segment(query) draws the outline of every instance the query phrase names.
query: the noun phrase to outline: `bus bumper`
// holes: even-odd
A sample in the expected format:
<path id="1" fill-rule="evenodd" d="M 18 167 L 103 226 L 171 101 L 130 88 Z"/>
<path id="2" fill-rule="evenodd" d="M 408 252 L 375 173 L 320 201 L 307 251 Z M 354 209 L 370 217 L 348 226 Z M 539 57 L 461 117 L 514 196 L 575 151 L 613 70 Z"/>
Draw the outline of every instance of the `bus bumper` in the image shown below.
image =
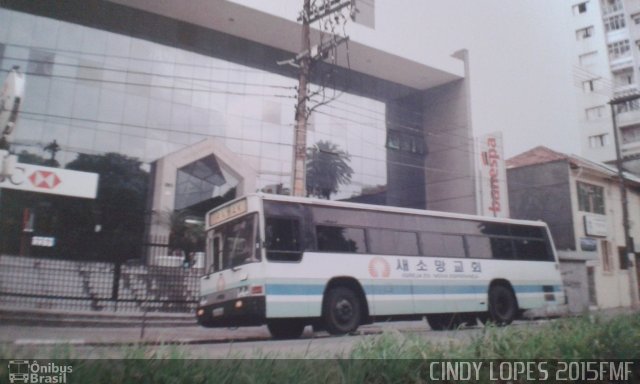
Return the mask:
<path id="1" fill-rule="evenodd" d="M 256 297 L 250 297 L 238 298 L 222 302 L 197 307 L 196 312 L 197 323 L 205 327 L 224 327 L 247 326 L 255 326 L 264 324 L 266 321 L 266 303 L 265 296 L 260 296 Z"/>

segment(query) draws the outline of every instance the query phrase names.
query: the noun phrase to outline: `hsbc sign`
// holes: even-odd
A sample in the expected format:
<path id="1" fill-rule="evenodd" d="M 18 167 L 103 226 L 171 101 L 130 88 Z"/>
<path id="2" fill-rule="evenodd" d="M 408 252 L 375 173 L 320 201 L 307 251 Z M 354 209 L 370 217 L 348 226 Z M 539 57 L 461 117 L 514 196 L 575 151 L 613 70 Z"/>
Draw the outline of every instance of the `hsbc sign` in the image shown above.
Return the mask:
<path id="1" fill-rule="evenodd" d="M 57 174 L 51 171 L 37 170 L 30 175 L 29 178 L 30 181 L 34 187 L 54 190 L 61 182 L 61 181 Z"/>
<path id="2" fill-rule="evenodd" d="M 0 188 L 6 188 L 27 191 L 94 199 L 97 194 L 98 174 L 27 164 L 17 163 L 11 175 L 12 176 L 0 176 Z"/>

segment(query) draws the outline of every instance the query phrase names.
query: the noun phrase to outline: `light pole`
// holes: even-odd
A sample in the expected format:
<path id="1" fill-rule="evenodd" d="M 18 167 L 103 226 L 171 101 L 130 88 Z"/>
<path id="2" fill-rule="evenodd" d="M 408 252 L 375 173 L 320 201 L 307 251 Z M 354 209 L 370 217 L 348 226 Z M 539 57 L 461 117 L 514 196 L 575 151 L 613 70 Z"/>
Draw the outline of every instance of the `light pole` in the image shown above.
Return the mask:
<path id="1" fill-rule="evenodd" d="M 626 264 L 629 275 L 629 279 L 631 298 L 631 307 L 637 307 L 639 302 L 637 277 L 634 256 L 632 252 L 633 248 L 632 239 L 630 235 L 630 228 L 628 203 L 626 183 L 623 168 L 623 161 L 620 147 L 619 134 L 617 124 L 617 117 L 616 106 L 622 104 L 640 99 L 640 94 L 633 94 L 609 100 L 611 110 L 613 126 L 614 140 L 616 155 L 616 162 L 620 191 L 622 202 L 623 224 L 623 228 L 625 240 L 625 252 Z"/>

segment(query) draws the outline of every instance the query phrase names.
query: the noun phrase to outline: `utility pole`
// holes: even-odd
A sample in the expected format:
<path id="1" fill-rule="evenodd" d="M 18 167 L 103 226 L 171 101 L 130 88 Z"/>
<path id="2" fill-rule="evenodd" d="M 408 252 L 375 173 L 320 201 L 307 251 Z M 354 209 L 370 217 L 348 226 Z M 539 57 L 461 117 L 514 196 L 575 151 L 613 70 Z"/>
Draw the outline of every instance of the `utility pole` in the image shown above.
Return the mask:
<path id="1" fill-rule="evenodd" d="M 639 303 L 638 281 L 636 273 L 635 258 L 633 252 L 634 247 L 632 238 L 630 234 L 630 227 L 627 192 L 623 166 L 623 158 L 621 153 L 617 123 L 616 106 L 627 102 L 631 102 L 640 99 L 640 95 L 636 94 L 613 99 L 609 102 L 611 110 L 616 154 L 616 163 L 619 182 L 619 186 L 622 203 L 623 225 L 623 233 L 625 241 L 625 263 L 629 274 L 629 278 L 631 306 L 635 308 Z"/>
<path id="2" fill-rule="evenodd" d="M 304 0 L 302 15 L 302 52 L 305 53 L 300 59 L 299 79 L 295 117 L 294 148 L 293 147 L 292 196 L 306 196 L 306 144 L 307 122 L 308 118 L 307 111 L 307 89 L 310 72 L 311 57 L 310 26 L 311 0 Z"/>
<path id="3" fill-rule="evenodd" d="M 353 16 L 354 0 L 322 0 L 322 6 L 315 6 L 315 0 L 304 0 L 303 7 L 299 20 L 302 24 L 301 51 L 295 58 L 277 63 L 281 64 L 288 64 L 299 68 L 296 109 L 295 114 L 295 126 L 293 152 L 292 177 L 292 196 L 306 196 L 306 174 L 307 124 L 310 111 L 308 107 L 309 95 L 309 87 L 312 63 L 316 60 L 322 60 L 330 50 L 334 49 L 340 44 L 348 40 L 348 37 L 331 35 L 331 40 L 312 46 L 310 24 L 341 11 L 345 7 L 351 6 Z"/>

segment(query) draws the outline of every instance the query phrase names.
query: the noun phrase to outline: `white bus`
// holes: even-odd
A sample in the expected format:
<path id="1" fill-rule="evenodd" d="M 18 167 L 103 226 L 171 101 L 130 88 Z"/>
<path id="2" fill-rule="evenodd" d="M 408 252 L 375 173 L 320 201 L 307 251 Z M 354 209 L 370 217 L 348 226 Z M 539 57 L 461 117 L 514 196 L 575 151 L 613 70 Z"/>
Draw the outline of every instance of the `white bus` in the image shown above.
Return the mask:
<path id="1" fill-rule="evenodd" d="M 208 213 L 205 274 L 201 279 L 201 297 L 196 313 L 199 324 L 206 327 L 230 327 L 266 324 L 274 338 L 295 338 L 301 335 L 307 324 L 334 334 L 352 333 L 359 325 L 378 321 L 425 318 L 433 329 L 448 329 L 480 319 L 507 325 L 528 309 L 562 306 L 565 299 L 557 258 L 547 226 L 542 222 L 512 220 L 402 208 L 273 195 L 256 194 L 236 199 Z"/>

